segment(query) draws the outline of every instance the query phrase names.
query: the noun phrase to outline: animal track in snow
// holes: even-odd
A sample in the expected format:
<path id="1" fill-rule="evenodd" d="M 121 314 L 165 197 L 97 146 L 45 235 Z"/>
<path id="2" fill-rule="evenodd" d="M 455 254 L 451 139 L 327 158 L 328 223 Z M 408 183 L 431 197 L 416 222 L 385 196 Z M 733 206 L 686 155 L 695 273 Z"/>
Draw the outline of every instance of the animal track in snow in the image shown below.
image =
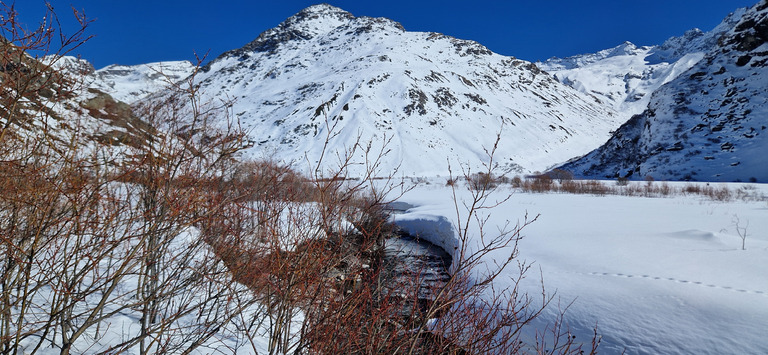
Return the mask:
<path id="1" fill-rule="evenodd" d="M 641 278 L 653 280 L 663 280 L 686 284 L 692 284 L 705 287 L 716 288 L 743 293 L 756 294 L 768 296 L 768 292 L 754 290 L 738 289 L 728 286 L 721 286 L 712 284 L 708 284 L 698 281 L 692 281 L 666 277 L 653 276 L 645 274 L 641 275 L 636 275 L 620 273 L 592 272 L 586 274 L 588 275 L 597 276 L 624 277 L 625 278 Z"/>

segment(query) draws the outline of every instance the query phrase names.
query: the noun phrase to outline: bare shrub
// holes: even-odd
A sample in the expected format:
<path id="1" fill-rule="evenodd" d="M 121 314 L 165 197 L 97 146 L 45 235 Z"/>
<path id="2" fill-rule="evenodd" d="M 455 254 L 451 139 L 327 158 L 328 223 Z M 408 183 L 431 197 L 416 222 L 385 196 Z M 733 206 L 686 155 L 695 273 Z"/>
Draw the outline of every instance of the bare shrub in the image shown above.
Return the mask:
<path id="1" fill-rule="evenodd" d="M 514 188 L 521 188 L 523 184 L 523 182 L 520 176 L 518 175 L 516 175 L 516 176 L 512 178 L 511 183 Z"/>
<path id="2" fill-rule="evenodd" d="M 667 182 L 662 182 L 658 188 L 657 191 L 661 196 L 668 196 L 673 192 L 672 189 Z"/>
<path id="3" fill-rule="evenodd" d="M 647 185 L 652 185 L 652 184 L 655 180 L 652 175 L 646 175 L 644 179 Z"/>
<path id="4" fill-rule="evenodd" d="M 686 184 L 684 188 L 683 187 L 683 192 L 687 194 L 701 194 L 702 191 L 700 185 L 694 184 Z"/>
<path id="5" fill-rule="evenodd" d="M 722 186 L 718 188 L 710 187 L 707 192 L 707 195 L 711 198 L 717 201 L 728 201 L 732 200 L 732 193 L 726 186 Z"/>
<path id="6" fill-rule="evenodd" d="M 746 250 L 745 247 L 745 241 L 748 234 L 747 233 L 747 229 L 749 225 L 749 220 L 747 220 L 745 225 L 742 228 L 740 218 L 736 215 L 734 215 L 733 220 L 733 224 L 738 234 L 742 241 L 742 250 Z"/>
<path id="7" fill-rule="evenodd" d="M 586 193 L 593 194 L 599 196 L 603 196 L 607 194 L 609 190 L 607 186 L 599 181 L 591 180 L 584 183 L 584 189 L 583 189 Z"/>
<path id="8" fill-rule="evenodd" d="M 553 169 L 553 170 L 547 173 L 546 175 L 550 177 L 552 179 L 556 180 L 561 183 L 564 181 L 573 180 L 573 174 L 569 171 L 561 169 Z"/>
<path id="9" fill-rule="evenodd" d="M 571 180 L 565 180 L 567 181 L 562 181 L 560 184 L 560 191 L 567 193 L 573 194 L 582 193 L 582 183 L 580 182 L 575 181 Z"/>
<path id="10" fill-rule="evenodd" d="M 539 175 L 530 179 L 531 183 L 529 189 L 534 192 L 540 193 L 552 191 L 553 187 L 553 180 L 549 176 L 545 175 Z"/>
<path id="11" fill-rule="evenodd" d="M 630 185 L 626 186 L 622 189 L 623 194 L 629 196 L 645 196 L 646 194 L 646 186 L 648 185 L 632 184 L 628 184 Z"/>
<path id="12" fill-rule="evenodd" d="M 466 177 L 470 187 L 474 189 L 484 189 L 493 188 L 497 186 L 498 182 L 498 178 L 489 173 L 483 172 L 472 174 L 468 177 Z"/>

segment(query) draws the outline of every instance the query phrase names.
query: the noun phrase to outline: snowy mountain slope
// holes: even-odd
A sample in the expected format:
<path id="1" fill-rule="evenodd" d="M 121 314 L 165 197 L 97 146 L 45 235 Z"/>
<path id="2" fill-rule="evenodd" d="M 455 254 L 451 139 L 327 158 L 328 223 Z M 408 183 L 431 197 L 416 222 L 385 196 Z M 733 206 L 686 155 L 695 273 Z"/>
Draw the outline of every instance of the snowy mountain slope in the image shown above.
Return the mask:
<path id="1" fill-rule="evenodd" d="M 688 54 L 674 62 L 661 62 L 652 64 L 645 59 L 650 56 L 656 47 L 637 47 L 629 41 L 619 46 L 599 52 L 594 55 L 575 58 L 566 58 L 565 60 L 551 59 L 544 63 L 537 63 L 543 69 L 552 74 L 563 83 L 583 92 L 592 94 L 598 97 L 601 101 L 617 110 L 626 120 L 633 115 L 641 113 L 647 106 L 650 99 L 650 94 L 664 84 L 689 68 L 703 57 L 703 53 L 696 52 Z"/>
<path id="2" fill-rule="evenodd" d="M 574 156 L 584 154 L 606 139 L 621 122 L 613 110 L 597 103 L 595 98 L 561 84 L 529 62 L 496 54 L 476 42 L 461 40 L 436 33 L 407 32 L 398 23 L 382 18 L 357 17 L 329 5 L 316 5 L 303 10 L 242 48 L 225 53 L 205 67 L 196 79 L 209 100 L 235 99 L 231 110 L 242 126 L 249 130 L 253 145 L 249 154 L 297 163 L 299 168 L 315 164 L 320 158 L 326 137 L 332 131 L 323 167 L 334 167 L 337 158 L 359 141 L 365 145 L 372 141 L 374 151 L 386 141 L 389 152 L 382 164 L 385 175 L 401 165 L 400 174 L 424 176 L 447 174 L 448 161 L 457 172 L 459 163 L 471 163 L 476 167 L 487 158 L 483 149 L 492 147 L 497 131 L 503 136 L 495 159 L 503 169 L 522 173 L 545 169 Z M 359 174 L 365 167 L 357 165 L 349 174 Z"/>
<path id="3" fill-rule="evenodd" d="M 647 110 L 631 119 L 619 129 L 605 145 L 585 156 L 562 166 L 580 176 L 595 177 L 611 177 L 624 176 L 639 179 L 649 175 L 655 178 L 713 181 L 768 181 L 768 160 L 765 154 L 768 150 L 768 96 L 766 88 L 768 81 L 768 2 L 764 0 L 748 10 L 718 41 L 717 45 L 700 61 L 690 69 L 654 92 Z"/>
<path id="4" fill-rule="evenodd" d="M 20 56 L 20 63 L 4 65 L 7 69 L 0 73 L 0 82 L 10 79 L 6 83 L 10 86 L 4 86 L 5 93 L 0 102 L 0 123 L 8 129 L 7 133 L 19 142 L 28 141 L 44 142 L 52 151 L 67 152 L 74 142 L 80 146 L 86 154 L 98 151 L 105 152 L 105 146 L 117 146 L 117 151 L 128 146 L 138 147 L 145 144 L 148 137 L 158 132 L 135 116 L 127 104 L 115 100 L 109 95 L 89 87 L 86 83 L 93 68 L 88 62 L 71 57 L 46 57 L 39 61 L 25 53 Z"/>
<path id="5" fill-rule="evenodd" d="M 129 104 L 139 101 L 156 92 L 167 89 L 172 85 L 190 76 L 195 71 L 195 66 L 190 61 L 173 61 L 142 64 L 129 66 L 113 64 L 99 70 L 95 70 L 92 64 L 84 59 L 68 56 L 57 58 L 55 63 L 51 63 L 55 69 L 67 71 L 71 76 L 80 78 L 81 85 L 110 95 L 116 100 Z"/>
<path id="6" fill-rule="evenodd" d="M 93 72 L 91 76 L 92 80 L 88 86 L 109 94 L 117 100 L 131 104 L 168 87 L 174 83 L 186 78 L 193 73 L 195 66 L 188 61 L 169 61 L 128 66 L 118 65 L 111 65 Z"/>
<path id="7" fill-rule="evenodd" d="M 639 47 L 627 41 L 616 47 L 591 54 L 578 55 L 566 58 L 553 58 L 536 64 L 544 70 L 552 74 L 561 82 L 583 92 L 595 95 L 603 102 L 617 110 L 625 120 L 645 110 L 650 100 L 651 94 L 664 84 L 674 79 L 702 59 L 706 53 L 716 46 L 718 38 L 730 29 L 743 15 L 746 9 L 739 9 L 725 18 L 723 22 L 711 31 L 705 33 L 698 29 L 687 31 L 683 36 L 670 38 L 661 45 Z"/>

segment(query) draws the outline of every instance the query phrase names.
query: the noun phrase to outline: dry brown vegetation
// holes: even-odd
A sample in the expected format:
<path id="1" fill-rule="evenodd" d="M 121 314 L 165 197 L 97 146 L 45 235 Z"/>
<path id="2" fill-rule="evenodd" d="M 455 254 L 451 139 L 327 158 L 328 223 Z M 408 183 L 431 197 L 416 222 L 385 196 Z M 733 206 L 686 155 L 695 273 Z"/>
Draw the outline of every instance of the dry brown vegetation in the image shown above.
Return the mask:
<path id="1" fill-rule="evenodd" d="M 692 195 L 700 196 L 710 200 L 724 202 L 738 200 L 762 200 L 767 198 L 762 195 L 753 187 L 746 185 L 733 189 L 721 184 L 698 183 L 672 184 L 664 181 L 656 182 L 653 178 L 647 177 L 644 182 L 633 182 L 626 180 L 611 181 L 599 180 L 573 180 L 571 174 L 562 170 L 544 174 L 538 174 L 523 178 L 516 176 L 511 179 L 505 176 L 491 176 L 484 174 L 474 174 L 466 179 L 470 188 L 475 188 L 479 186 L 495 186 L 499 184 L 507 184 L 523 192 L 536 193 L 554 193 L 587 194 L 599 196 L 611 195 L 643 197 L 668 197 Z M 455 186 L 455 180 L 449 180 L 448 186 Z"/>

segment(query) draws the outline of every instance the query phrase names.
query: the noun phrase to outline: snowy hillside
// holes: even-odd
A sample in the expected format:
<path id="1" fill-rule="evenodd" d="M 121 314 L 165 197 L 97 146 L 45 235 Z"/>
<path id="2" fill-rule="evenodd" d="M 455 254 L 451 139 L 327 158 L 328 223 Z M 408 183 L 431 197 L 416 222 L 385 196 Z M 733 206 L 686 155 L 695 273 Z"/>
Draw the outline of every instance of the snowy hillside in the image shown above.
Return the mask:
<path id="1" fill-rule="evenodd" d="M 172 85 L 190 76 L 195 71 L 195 66 L 188 61 L 173 61 L 142 64 L 129 66 L 113 64 L 99 70 L 95 70 L 92 64 L 86 60 L 70 56 L 56 57 L 45 57 L 43 61 L 49 61 L 55 58 L 56 62 L 50 63 L 53 67 L 67 72 L 74 77 L 80 77 L 81 85 L 108 94 L 116 100 L 129 104 L 141 100 L 154 93 L 168 88 Z"/>
<path id="2" fill-rule="evenodd" d="M 704 54 L 716 46 L 718 38 L 732 27 L 744 13 L 745 9 L 740 9 L 728 16 L 720 25 L 706 33 L 698 29 L 687 31 L 683 36 L 670 38 L 661 45 L 639 47 L 627 41 L 616 47 L 591 54 L 578 55 L 566 58 L 554 58 L 536 64 L 544 70 L 552 74 L 561 82 L 583 92 L 595 95 L 603 102 L 617 110 L 625 120 L 645 110 L 650 100 L 651 94 L 664 84 L 674 79 L 702 59 Z"/>
<path id="3" fill-rule="evenodd" d="M 117 100 L 131 104 L 167 87 L 191 75 L 196 67 L 188 61 L 169 61 L 128 66 L 118 65 L 111 65 L 95 71 L 91 76 L 93 81 L 88 85 L 109 94 Z"/>
<path id="4" fill-rule="evenodd" d="M 156 130 L 135 116 L 128 104 L 117 101 L 110 95 L 90 87 L 93 77 L 93 67 L 86 61 L 71 57 L 44 57 L 39 61 L 25 53 L 17 70 L 3 72 L 0 76 L 0 80 L 10 75 L 16 82 L 29 84 L 10 90 L 0 103 L 0 108 L 13 110 L 8 113 L 13 124 L 7 126 L 14 136 L 20 139 L 33 139 L 47 142 L 54 151 L 61 150 L 74 142 L 83 147 L 88 146 L 85 151 L 106 153 L 104 146 L 130 146 L 137 147 L 145 144 L 149 136 L 157 134 Z M 8 120 L 8 116 L 2 116 L 0 122 Z M 51 78 L 43 80 L 39 78 Z"/>
<path id="5" fill-rule="evenodd" d="M 407 32 L 398 23 L 382 18 L 357 17 L 330 5 L 316 5 L 302 11 L 242 48 L 225 53 L 208 65 L 198 77 L 202 92 L 214 101 L 230 98 L 235 100 L 231 110 L 241 125 L 249 131 L 253 146 L 249 151 L 251 155 L 293 162 L 302 169 L 319 161 L 326 137 L 331 136 L 323 167 L 332 167 L 358 140 L 364 145 L 372 142 L 374 152 L 386 141 L 390 141 L 381 174 L 389 174 L 400 164 L 400 174 L 415 176 L 445 175 L 449 161 L 456 171 L 460 162 L 477 166 L 487 158 L 483 149 L 492 147 L 497 132 L 501 131 L 502 138 L 496 159 L 502 169 L 521 173 L 542 170 L 598 147 L 622 121 L 612 109 L 598 103 L 595 97 L 581 93 L 559 82 L 532 63 L 496 54 L 476 42 L 461 40 L 437 33 Z M 350 174 L 359 174 L 365 167 L 355 166 Z"/>
<path id="6" fill-rule="evenodd" d="M 768 3 L 764 0 L 749 10 L 718 39 L 717 44 L 698 63 L 653 93 L 647 110 L 625 123 L 607 143 L 590 154 L 562 166 L 579 176 L 594 177 L 615 177 L 622 176 L 639 179 L 649 176 L 659 179 L 672 179 L 714 181 L 768 181 L 768 160 L 765 154 L 768 150 L 768 93 L 765 88 L 768 80 Z"/>

